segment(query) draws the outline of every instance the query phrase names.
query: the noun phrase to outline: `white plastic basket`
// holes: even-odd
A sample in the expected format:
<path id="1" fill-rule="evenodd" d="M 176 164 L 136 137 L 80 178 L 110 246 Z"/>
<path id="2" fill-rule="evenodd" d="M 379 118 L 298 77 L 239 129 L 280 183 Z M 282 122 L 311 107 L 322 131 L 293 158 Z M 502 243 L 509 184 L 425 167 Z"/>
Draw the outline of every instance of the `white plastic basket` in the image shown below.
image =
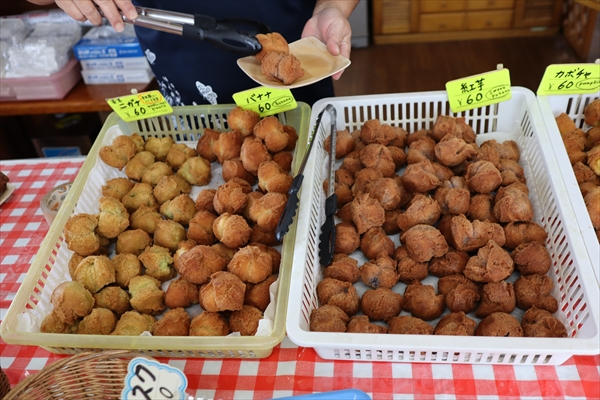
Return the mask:
<path id="1" fill-rule="evenodd" d="M 586 207 L 573 170 L 570 163 L 566 150 L 555 119 L 558 115 L 564 112 L 574 121 L 576 126 L 584 130 L 589 129 L 584 120 L 584 110 L 587 105 L 600 97 L 600 91 L 594 94 L 584 95 L 568 95 L 538 96 L 538 102 L 558 164 L 564 166 L 561 170 L 565 185 L 576 215 L 576 219 L 578 224 L 594 270 L 600 284 L 600 246 L 588 212 Z"/>
<path id="2" fill-rule="evenodd" d="M 451 112 L 445 91 L 332 98 L 322 99 L 313 106 L 311 127 L 319 111 L 327 104 L 335 105 L 337 112 L 337 128 L 351 131 L 361 127 L 366 120 L 376 118 L 385 123 L 402 127 L 409 132 L 431 127 L 438 115 L 464 116 L 478 135 L 478 141 L 509 135 L 517 140 L 521 153 L 520 163 L 524 168 L 535 213 L 534 220 L 543 226 L 548 233 L 547 247 L 554 263 L 548 275 L 554 280 L 554 295 L 559 301 L 559 310 L 555 315 L 566 325 L 569 338 L 533 338 L 436 336 L 313 332 L 309 331 L 309 317 L 312 310 L 319 305 L 315 288 L 323 277 L 318 254 L 320 227 L 324 219 L 324 193 L 322 183 L 326 177 L 321 166 L 325 165 L 328 157 L 323 148 L 323 140 L 327 134 L 321 130 L 316 138 L 308 166 L 318 166 L 307 170 L 302 187 L 292 274 L 286 326 L 289 338 L 298 345 L 313 348 L 324 359 L 405 362 L 535 365 L 540 364 L 556 365 L 562 363 L 574 354 L 598 354 L 600 349 L 599 326 L 599 296 L 592 267 L 579 230 L 573 223 L 575 215 L 560 174 L 560 167 L 555 158 L 534 94 L 526 88 L 514 87 L 510 101 L 457 114 Z M 422 282 L 435 285 L 435 278 L 430 276 Z M 403 293 L 399 282 L 392 290 Z M 523 313 L 517 309 L 515 316 L 519 317 Z M 394 239 L 398 245 L 397 234 Z"/>

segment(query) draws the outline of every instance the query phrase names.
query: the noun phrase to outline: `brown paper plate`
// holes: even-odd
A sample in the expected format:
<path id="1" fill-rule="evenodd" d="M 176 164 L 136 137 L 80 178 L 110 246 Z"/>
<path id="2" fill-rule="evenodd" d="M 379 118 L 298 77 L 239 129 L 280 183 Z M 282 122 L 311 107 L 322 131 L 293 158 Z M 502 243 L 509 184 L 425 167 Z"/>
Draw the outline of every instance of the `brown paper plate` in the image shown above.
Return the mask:
<path id="1" fill-rule="evenodd" d="M 305 75 L 289 85 L 269 80 L 262 74 L 260 62 L 253 56 L 248 56 L 237 60 L 238 66 L 252 79 L 261 85 L 281 89 L 291 89 L 309 85 L 328 77 L 348 67 L 351 63 L 349 59 L 340 55 L 336 56 L 331 55 L 327 49 L 325 44 L 314 37 L 307 37 L 289 44 L 289 52 L 295 56 L 300 62 L 302 67 L 305 71 Z"/>

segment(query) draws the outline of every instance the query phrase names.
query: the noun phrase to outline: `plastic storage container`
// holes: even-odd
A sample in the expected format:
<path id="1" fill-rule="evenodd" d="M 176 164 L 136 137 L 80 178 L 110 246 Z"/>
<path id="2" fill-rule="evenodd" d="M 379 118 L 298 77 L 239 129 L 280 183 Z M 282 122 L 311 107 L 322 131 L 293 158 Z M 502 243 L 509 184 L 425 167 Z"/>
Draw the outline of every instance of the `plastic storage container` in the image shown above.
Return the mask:
<path id="1" fill-rule="evenodd" d="M 114 112 L 109 116 L 46 236 L 35 259 L 9 308 L 1 326 L 2 339 L 7 343 L 40 346 L 52 352 L 70 354 L 97 349 L 124 349 L 154 357 L 261 358 L 269 356 L 274 348 L 285 337 L 285 322 L 295 235 L 295 223 L 291 225 L 282 245 L 278 292 L 275 301 L 275 311 L 270 334 L 261 336 L 217 337 L 172 337 L 79 335 L 67 334 L 44 334 L 29 328 L 42 320 L 51 310 L 50 296 L 55 287 L 62 282 L 69 280 L 68 262 L 72 252 L 65 246 L 63 231 L 67 219 L 75 213 L 97 213 L 101 188 L 107 180 L 124 175 L 119 171 L 103 163 L 98 155 L 101 147 L 110 143 L 118 135 L 136 132 L 145 138 L 170 136 L 177 142 L 189 142 L 193 146 L 206 127 L 220 131 L 228 130 L 226 118 L 233 105 L 206 106 L 175 107 L 172 114 L 136 122 L 125 123 Z M 282 122 L 295 128 L 299 136 L 294 156 L 294 171 L 305 153 L 310 107 L 304 103 L 299 103 L 297 108 L 278 115 Z"/>
<path id="2" fill-rule="evenodd" d="M 81 77 L 80 71 L 81 67 L 78 61 L 74 58 L 69 60 L 65 66 L 58 72 L 52 75 L 44 77 L 4 78 L 0 79 L 0 101 L 31 100 L 41 100 L 60 99 L 64 98 L 79 81 Z"/>
<path id="3" fill-rule="evenodd" d="M 561 169 L 563 179 L 570 199 L 576 214 L 576 219 L 578 224 L 598 281 L 600 282 L 600 246 L 588 212 L 586 207 L 573 170 L 570 163 L 564 144 L 555 120 L 558 115 L 564 112 L 574 121 L 577 127 L 586 130 L 591 128 L 584 123 L 584 110 L 587 105 L 600 97 L 600 92 L 592 95 L 568 95 L 538 96 L 537 99 L 554 151 L 557 160 L 560 165 L 565 167 Z"/>
<path id="4" fill-rule="evenodd" d="M 335 105 L 337 112 L 337 128 L 352 131 L 361 128 L 365 121 L 375 118 L 384 123 L 402 127 L 411 133 L 419 129 L 430 129 L 438 115 L 464 116 L 477 135 L 478 142 L 494 138 L 500 141 L 511 138 L 517 141 L 521 155 L 520 163 L 524 168 L 534 210 L 534 221 L 542 225 L 548 233 L 547 247 L 553 262 L 548 274 L 554 282 L 553 294 L 560 304 L 556 316 L 567 326 L 568 338 L 536 338 L 371 334 L 316 332 L 309 331 L 309 319 L 311 311 L 318 306 L 316 287 L 323 275 L 319 259 L 319 236 L 324 217 L 324 199 L 323 181 L 327 178 L 325 170 L 319 167 L 308 170 L 304 179 L 299 207 L 295 249 L 287 317 L 287 335 L 297 345 L 311 347 L 324 359 L 364 361 L 532 365 L 562 363 L 574 354 L 598 354 L 600 347 L 599 324 L 599 296 L 592 267 L 578 227 L 574 224 L 575 214 L 560 174 L 561 168 L 554 155 L 535 96 L 529 89 L 513 87 L 511 100 L 457 114 L 451 112 L 445 91 L 332 98 L 319 100 L 313 107 L 311 125 L 315 121 L 317 114 L 327 104 Z M 327 155 L 323 148 L 323 141 L 329 132 L 319 130 L 307 165 L 323 166 L 327 164 Z M 437 278 L 430 275 L 422 283 L 436 286 Z M 394 239 L 398 246 L 397 234 Z"/>

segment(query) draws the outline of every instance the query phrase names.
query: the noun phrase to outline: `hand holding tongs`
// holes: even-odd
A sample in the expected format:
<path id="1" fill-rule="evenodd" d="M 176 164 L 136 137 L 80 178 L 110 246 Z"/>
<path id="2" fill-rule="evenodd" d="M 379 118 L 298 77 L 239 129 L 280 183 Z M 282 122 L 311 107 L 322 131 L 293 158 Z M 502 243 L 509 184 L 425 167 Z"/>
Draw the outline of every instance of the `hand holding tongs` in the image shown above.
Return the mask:
<path id="1" fill-rule="evenodd" d="M 263 48 L 255 36 L 260 33 L 266 34 L 270 32 L 269 27 L 261 22 L 244 18 L 230 18 L 218 19 L 208 16 L 196 14 L 187 14 L 143 7 L 135 7 L 139 17 L 131 21 L 121 12 L 122 20 L 127 23 L 182 36 L 186 38 L 198 41 L 208 41 L 220 48 L 247 56 L 259 53 Z M 99 13 L 104 16 L 102 10 L 97 6 Z"/>
<path id="2" fill-rule="evenodd" d="M 337 114 L 336 110 L 333 105 L 329 104 L 323 109 L 330 114 L 330 148 L 329 165 L 328 169 L 329 173 L 327 194 L 328 196 L 325 203 L 325 220 L 321 228 L 319 248 L 319 256 L 321 265 L 325 266 L 330 264 L 333 259 L 336 236 L 336 232 L 334 216 L 337 209 L 337 196 L 335 193 L 335 171 L 336 149 L 337 126 L 336 128 Z"/>

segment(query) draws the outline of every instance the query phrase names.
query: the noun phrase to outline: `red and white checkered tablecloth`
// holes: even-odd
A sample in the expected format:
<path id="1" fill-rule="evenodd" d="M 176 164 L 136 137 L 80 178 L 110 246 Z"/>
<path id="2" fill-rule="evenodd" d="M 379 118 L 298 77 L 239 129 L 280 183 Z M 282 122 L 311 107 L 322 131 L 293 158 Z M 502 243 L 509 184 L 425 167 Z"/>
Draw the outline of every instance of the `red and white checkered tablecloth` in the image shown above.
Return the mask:
<path id="1" fill-rule="evenodd" d="M 600 356 L 574 356 L 561 366 L 535 366 L 401 363 L 334 361 L 321 359 L 312 349 L 297 346 L 286 338 L 267 358 L 255 360 L 241 359 L 195 359 L 163 358 L 158 360 L 181 370 L 188 379 L 188 394 L 198 399 L 264 399 L 349 389 L 359 389 L 376 399 L 600 399 Z M 84 160 L 80 159 L 0 161 L 0 169 L 17 187 L 9 199 L 0 206 L 0 318 L 4 317 L 49 227 L 39 207 L 40 199 L 51 189 L 62 183 L 74 180 Z M 12 385 L 64 356 L 51 353 L 39 347 L 10 345 L 0 339 L 0 365 Z"/>

